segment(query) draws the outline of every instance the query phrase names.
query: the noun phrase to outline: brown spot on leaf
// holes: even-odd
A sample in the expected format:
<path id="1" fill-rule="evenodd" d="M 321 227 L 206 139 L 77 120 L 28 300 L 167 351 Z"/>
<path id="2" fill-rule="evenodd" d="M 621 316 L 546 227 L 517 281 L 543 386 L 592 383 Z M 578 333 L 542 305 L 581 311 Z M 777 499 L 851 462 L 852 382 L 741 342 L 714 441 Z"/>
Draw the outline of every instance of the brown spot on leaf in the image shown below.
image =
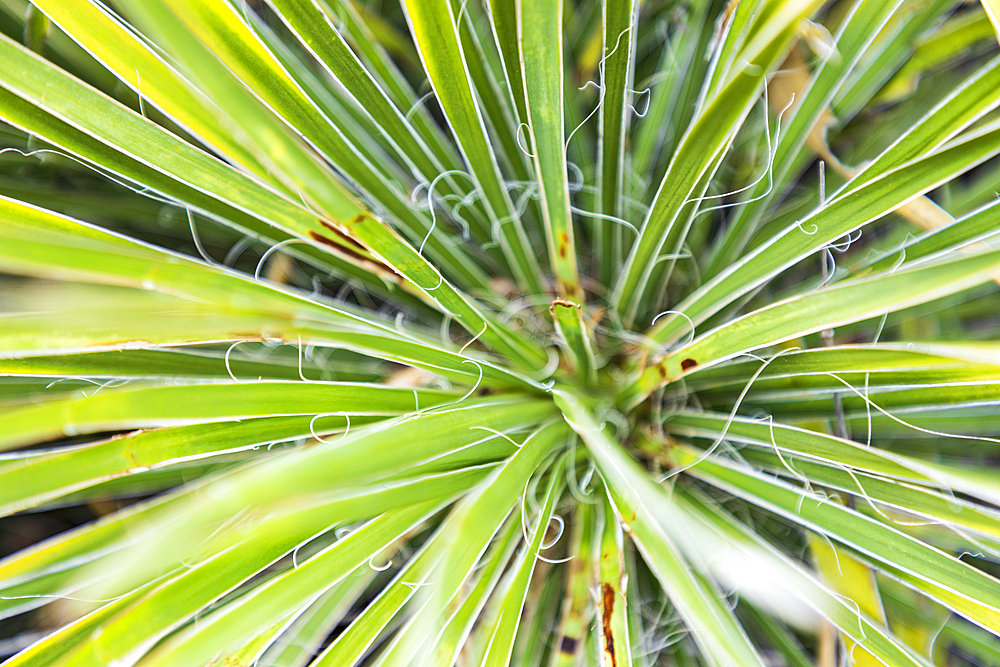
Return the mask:
<path id="1" fill-rule="evenodd" d="M 135 468 L 139 467 L 139 461 L 133 449 L 134 445 L 132 440 L 129 440 L 124 443 L 122 454 L 128 463 L 130 468 Z"/>
<path id="2" fill-rule="evenodd" d="M 687 358 L 681 361 L 681 369 L 685 371 L 695 367 L 699 364 L 695 359 Z"/>
<path id="3" fill-rule="evenodd" d="M 347 234 L 336 226 L 324 220 L 320 220 L 320 223 L 325 227 L 333 232 L 337 237 L 359 249 L 364 249 L 361 243 Z M 363 216 L 359 216 L 362 220 L 363 220 Z"/>
<path id="4" fill-rule="evenodd" d="M 311 230 L 309 232 L 310 237 L 314 240 L 323 244 L 339 249 L 340 247 L 337 243 L 330 239 Z"/>
<path id="5" fill-rule="evenodd" d="M 378 273 L 388 273 L 400 280 L 406 279 L 401 274 L 392 267 L 375 261 L 350 247 L 339 244 L 329 238 L 310 230 L 309 234 L 311 238 L 336 250 L 337 252 L 354 260 L 361 266 Z M 338 230 L 335 230 L 341 238 L 363 250 L 364 248 L 354 240 L 344 234 Z"/>
<path id="6" fill-rule="evenodd" d="M 612 633 L 612 618 L 615 601 L 615 593 L 613 587 L 605 582 L 602 586 L 602 626 L 605 654 L 609 657 L 611 666 L 616 667 L 617 664 L 616 659 L 614 641 Z"/>
<path id="7" fill-rule="evenodd" d="M 657 368 L 659 374 L 662 379 L 665 379 L 667 375 L 667 372 L 663 365 L 658 365 Z"/>
<path id="8" fill-rule="evenodd" d="M 576 294 L 577 290 L 577 286 L 573 283 L 560 280 L 559 283 L 562 293 L 569 294 Z"/>
<path id="9" fill-rule="evenodd" d="M 372 264 L 371 260 L 366 257 L 362 254 L 355 251 L 350 248 L 340 244 L 331 239 L 324 236 L 313 231 L 309 231 L 310 237 L 317 241 L 333 248 L 340 252 L 365 264 Z M 349 238 L 342 234 L 343 238 Z M 357 247 L 362 248 L 359 244 Z"/>
<path id="10" fill-rule="evenodd" d="M 558 250 L 559 255 L 562 259 L 567 257 L 569 238 L 567 232 L 562 232 L 559 239 Z"/>

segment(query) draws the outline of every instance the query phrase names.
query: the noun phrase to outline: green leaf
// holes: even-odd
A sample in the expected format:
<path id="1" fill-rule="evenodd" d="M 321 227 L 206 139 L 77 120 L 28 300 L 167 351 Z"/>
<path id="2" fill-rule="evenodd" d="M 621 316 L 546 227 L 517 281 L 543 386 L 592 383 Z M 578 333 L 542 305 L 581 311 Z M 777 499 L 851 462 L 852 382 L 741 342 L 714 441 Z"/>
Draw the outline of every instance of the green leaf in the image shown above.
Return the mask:
<path id="1" fill-rule="evenodd" d="M 451 5 L 447 0 L 411 0 L 404 3 L 407 18 L 425 69 L 470 171 L 470 177 L 483 197 L 492 225 L 491 231 L 519 283 L 531 293 L 543 292 L 538 265 L 520 219 L 505 188 L 480 110 L 474 98 L 464 53 L 458 38 L 455 19 Z"/>
<path id="2" fill-rule="evenodd" d="M 555 300 L 550 308 L 556 330 L 565 342 L 565 347 L 576 372 L 581 379 L 585 379 L 589 382 L 595 382 L 598 364 L 595 354 L 590 332 L 583 319 L 583 314 L 580 306 L 570 301 L 562 300 Z"/>
<path id="3" fill-rule="evenodd" d="M 474 587 L 464 599 L 460 608 L 450 618 L 436 641 L 438 663 L 450 665 L 454 663 L 462 647 L 462 642 L 467 639 L 490 596 L 497 589 L 501 576 L 512 558 L 514 548 L 521 537 L 519 521 L 511 516 L 508 528 L 502 530 L 491 549 L 482 559 L 485 564 Z"/>
<path id="4" fill-rule="evenodd" d="M 483 667 L 502 667 L 509 664 L 512 655 L 514 638 L 517 632 L 532 576 L 553 512 L 561 494 L 564 482 L 563 474 L 565 463 L 565 456 L 550 469 L 548 483 L 531 538 L 527 540 L 512 570 L 508 588 L 499 604 L 498 617 L 490 632 L 489 649 L 482 663 Z"/>
<path id="5" fill-rule="evenodd" d="M 783 3 L 779 22 L 788 22 L 773 33 L 765 31 L 744 56 L 743 60 L 726 80 L 725 87 L 701 111 L 689 127 L 673 156 L 648 213 L 616 286 L 613 299 L 626 322 L 634 316 L 658 257 L 665 246 L 670 254 L 677 250 L 683 237 L 681 213 L 695 194 L 696 185 L 707 175 L 710 166 L 723 154 L 733 137 L 733 130 L 740 125 L 754 103 L 762 84 L 760 71 L 769 71 L 778 60 L 791 36 L 787 26 L 795 24 L 805 16 L 814 2 L 803 1 Z"/>
<path id="6" fill-rule="evenodd" d="M 878 219 L 925 192 L 988 159 L 1000 151 L 1000 130 L 986 128 L 983 132 L 955 142 L 931 154 L 882 173 L 854 188 L 846 187 L 846 191 L 800 220 L 790 225 L 690 294 L 685 300 L 675 306 L 675 310 L 685 313 L 690 320 L 675 315 L 666 319 L 647 334 L 655 340 L 662 342 L 676 339 L 689 328 L 689 321 L 697 325 L 736 299 L 773 279 L 776 275 L 844 235 Z"/>
<path id="7" fill-rule="evenodd" d="M 836 57 L 824 58 L 809 78 L 804 90 L 794 91 L 795 99 L 790 118 L 782 126 L 781 134 L 776 136 L 773 156 L 768 156 L 769 161 L 767 178 L 763 179 L 748 191 L 743 205 L 738 208 L 715 252 L 714 260 L 707 269 L 708 275 L 714 275 L 726 267 L 724 263 L 736 258 L 747 242 L 755 224 L 764 213 L 777 194 L 775 184 L 783 182 L 793 170 L 802 169 L 802 163 L 811 158 L 813 149 L 805 150 L 808 138 L 816 133 L 825 134 L 824 117 L 831 102 L 890 17 L 894 15 L 903 3 L 880 0 L 858 0 L 851 5 L 838 28 L 835 44 Z M 775 109 L 771 111 L 776 117 L 780 110 Z M 773 83 L 780 85 L 780 80 Z"/>
<path id="8" fill-rule="evenodd" d="M 7 411 L 0 417 L 0 448 L 10 449 L 67 435 L 208 422 L 224 422 L 275 415 L 309 415 L 324 414 L 388 416 L 411 412 L 446 402 L 459 396 L 449 393 L 388 387 L 376 384 L 283 382 L 254 382 L 250 383 L 217 383 L 154 387 L 110 389 L 93 395 L 46 402 Z M 302 421 L 297 429 L 302 434 Z"/>
<path id="9" fill-rule="evenodd" d="M 630 601 L 627 597 L 623 531 L 610 503 L 606 501 L 603 514 L 602 529 L 599 537 L 595 537 L 593 552 L 598 553 L 599 588 L 598 633 L 602 667 L 615 667 L 620 664 L 633 665 L 632 646 L 626 619 Z"/>
<path id="10" fill-rule="evenodd" d="M 132 603 L 154 586 L 154 582 L 111 601 L 94 611 L 64 626 L 10 659 L 5 664 L 11 667 L 29 666 L 48 667 L 63 664 L 62 659 L 66 654 L 84 641 L 93 632 L 110 618 Z"/>
<path id="11" fill-rule="evenodd" d="M 170 196 L 175 194 L 197 206 L 205 199 L 191 192 L 208 194 L 207 210 L 212 211 L 216 201 L 264 220 L 285 233 L 305 240 L 317 249 L 335 248 L 346 257 L 353 257 L 351 244 L 339 238 L 301 204 L 295 204 L 283 195 L 192 146 L 34 56 L 4 37 L 0 41 L 0 53 L 21 75 L 17 77 L 0 75 L 0 108 L 8 120 L 87 160 L 92 161 L 122 176 Z M 355 208 L 340 210 L 348 218 L 360 211 Z M 161 174 L 170 174 L 165 181 Z"/>
<path id="12" fill-rule="evenodd" d="M 202 665 L 221 649 L 234 645 L 252 636 L 255 631 L 265 628 L 276 613 L 290 612 L 315 599 L 317 595 L 344 578 L 353 570 L 381 552 L 435 509 L 438 503 L 420 503 L 389 512 L 371 521 L 295 568 L 270 580 L 211 620 L 194 633 L 182 644 L 154 652 L 146 661 L 151 665 Z M 131 622 L 126 618 L 126 631 Z"/>
<path id="13" fill-rule="evenodd" d="M 496 318 L 489 316 L 468 297 L 456 291 L 431 263 L 378 221 L 368 216 L 361 216 L 348 223 L 349 230 L 376 255 L 398 270 L 430 299 L 437 303 L 440 309 L 452 315 L 467 331 L 529 371 L 538 371 L 544 368 L 548 359 L 544 352 Z"/>
<path id="14" fill-rule="evenodd" d="M 667 528 L 670 517 L 676 513 L 662 488 L 658 487 L 639 467 L 598 425 L 580 401 L 570 394 L 564 392 L 556 395 L 556 400 L 569 424 L 585 442 L 604 478 L 616 515 L 627 527 L 631 537 L 685 623 L 691 628 L 700 648 L 721 664 L 734 665 L 764 665 L 763 661 L 728 609 L 720 601 L 720 596 L 713 586 L 695 575 Z"/>
<path id="15" fill-rule="evenodd" d="M 699 493 L 677 493 L 677 501 L 690 512 L 689 516 L 731 543 L 736 545 L 747 554 L 761 555 L 781 561 L 786 572 L 794 573 L 795 585 L 804 599 L 814 606 L 846 636 L 856 641 L 885 665 L 920 665 L 926 667 L 931 664 L 928 659 L 919 654 L 908 646 L 881 623 L 864 613 L 855 601 L 838 594 L 800 564 L 793 561 L 732 516 L 716 507 Z"/>
<path id="16" fill-rule="evenodd" d="M 478 562 L 510 512 L 517 507 L 519 496 L 523 494 L 532 476 L 557 447 L 565 441 L 567 435 L 565 427 L 557 422 L 540 427 L 529 435 L 518 450 L 495 472 L 460 502 L 449 517 L 447 529 L 443 536 L 445 552 L 432 571 L 431 580 L 436 583 L 423 592 L 421 620 L 410 627 L 401 646 L 402 655 L 420 660 L 430 656 L 435 649 L 424 641 L 447 631 L 449 612 L 463 586 L 471 577 Z"/>
<path id="17" fill-rule="evenodd" d="M 622 217 L 623 211 L 623 192 L 625 169 L 626 134 L 631 113 L 634 109 L 632 91 L 635 33 L 633 26 L 638 19 L 638 4 L 632 0 L 614 0 L 601 3 L 603 18 L 603 53 L 601 69 L 602 78 L 600 96 L 602 104 L 600 118 L 598 163 L 600 212 L 606 216 Z M 601 233 L 600 238 L 602 260 L 613 265 L 618 263 L 623 253 L 620 228 L 605 220 L 600 223 Z"/>
<path id="18" fill-rule="evenodd" d="M 832 286 L 814 292 L 797 295 L 748 314 L 707 333 L 668 355 L 657 364 L 644 371 L 640 379 L 625 392 L 627 402 L 646 396 L 656 387 L 695 371 L 749 351 L 827 329 L 909 307 L 973 287 L 989 279 L 988 272 L 1000 265 L 1000 253 L 989 252 L 977 256 L 873 276 L 867 279 Z"/>
<path id="19" fill-rule="evenodd" d="M 559 295 L 577 303 L 582 299 L 582 289 L 578 277 L 568 178 L 563 103 L 563 92 L 562 3 L 557 0 L 527 2 L 517 1 L 517 31 L 527 117 L 528 132 L 537 181 L 539 185 L 549 258 Z"/>
<path id="20" fill-rule="evenodd" d="M 894 249 L 883 257 L 870 262 L 866 262 L 852 272 L 853 276 L 862 277 L 871 273 L 889 270 L 902 260 L 901 266 L 920 260 L 927 261 L 950 254 L 956 249 L 969 253 L 975 252 L 983 247 L 978 242 L 989 239 L 1000 232 L 1000 209 L 996 208 L 1000 203 L 992 202 L 957 219 L 947 226 L 928 231 Z"/>
<path id="21" fill-rule="evenodd" d="M 153 104 L 198 138 L 266 180 L 271 180 L 270 176 L 248 148 L 239 142 L 217 122 L 217 114 L 221 112 L 210 100 L 173 68 L 159 55 L 122 26 L 109 12 L 95 4 L 86 2 L 51 2 L 41 0 L 37 6 L 142 98 Z"/>
<path id="22" fill-rule="evenodd" d="M 996 484 L 991 484 L 969 470 L 948 466 L 863 445 L 853 441 L 771 421 L 763 422 L 737 416 L 732 418 L 719 414 L 684 411 L 678 414 L 664 424 L 664 428 L 673 433 L 715 439 L 721 434 L 727 439 L 770 451 L 778 450 L 794 457 L 846 469 L 870 473 L 871 475 L 947 489 L 953 488 L 995 502 L 1000 492 Z"/>
<path id="23" fill-rule="evenodd" d="M 590 593 L 595 579 L 594 556 L 591 546 L 595 542 L 596 524 L 594 505 L 587 502 L 577 503 L 568 552 L 575 555 L 568 565 L 566 589 L 556 640 L 549 663 L 552 667 L 566 667 L 576 664 L 584 648 L 585 638 L 589 630 L 589 620 L 592 614 Z"/>
<path id="24" fill-rule="evenodd" d="M 325 69 L 343 85 L 372 118 L 378 128 L 410 160 L 428 182 L 446 169 L 428 147 L 410 123 L 393 103 L 374 75 L 352 50 L 339 30 L 335 27 L 330 13 L 322 5 L 298 0 L 274 0 L 271 4 L 278 15 L 300 41 L 323 65 Z M 441 186 L 446 191 L 455 187 L 446 181 Z"/>
<path id="25" fill-rule="evenodd" d="M 361 659 L 414 595 L 419 587 L 428 584 L 427 577 L 441 553 L 440 528 L 421 547 L 419 551 L 402 565 L 390 583 L 383 588 L 376 599 L 366 606 L 343 632 L 339 634 L 315 660 L 312 667 L 327 667 L 332 665 L 353 664 Z"/>
<path id="26" fill-rule="evenodd" d="M 973 621 L 994 632 L 1000 631 L 1000 582 L 966 563 L 908 535 L 896 528 L 886 525 L 848 508 L 820 499 L 812 493 L 786 483 L 718 459 L 700 460 L 697 453 L 688 448 L 674 448 L 678 463 L 683 466 L 696 465 L 686 468 L 688 473 L 791 520 L 855 550 L 877 567 L 884 567 L 910 585 Z"/>

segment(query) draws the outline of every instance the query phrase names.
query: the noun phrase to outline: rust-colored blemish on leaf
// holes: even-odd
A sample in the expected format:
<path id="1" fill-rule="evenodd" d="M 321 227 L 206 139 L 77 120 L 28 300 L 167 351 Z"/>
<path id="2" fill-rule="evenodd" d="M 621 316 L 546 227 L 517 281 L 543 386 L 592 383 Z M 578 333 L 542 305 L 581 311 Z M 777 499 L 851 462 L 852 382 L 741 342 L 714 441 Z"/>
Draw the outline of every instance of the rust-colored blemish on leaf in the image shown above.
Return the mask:
<path id="1" fill-rule="evenodd" d="M 562 293 L 569 294 L 576 294 L 577 290 L 576 284 L 571 282 L 567 282 L 563 280 L 560 280 L 559 283 Z"/>
<path id="2" fill-rule="evenodd" d="M 313 231 L 309 231 L 310 237 L 319 242 L 331 247 L 344 254 L 365 264 L 372 264 L 371 260 L 360 253 L 353 250 L 353 249 L 337 243 L 331 239 L 324 236 Z M 359 249 L 362 246 L 358 245 Z"/>
<path id="3" fill-rule="evenodd" d="M 558 247 L 558 252 L 560 257 L 565 259 L 567 257 L 568 249 L 569 238 L 567 232 L 561 232 Z"/>
<path id="4" fill-rule="evenodd" d="M 310 230 L 309 234 L 312 239 L 316 241 L 334 248 L 340 249 L 342 247 L 331 239 L 324 236 L 314 231 Z"/>
<path id="5" fill-rule="evenodd" d="M 125 442 L 123 447 L 122 454 L 128 463 L 130 469 L 140 467 L 138 459 L 133 448 L 133 441 L 130 439 Z"/>
<path id="6" fill-rule="evenodd" d="M 321 224 L 347 243 L 351 244 L 359 249 L 364 249 L 361 243 L 347 234 L 336 226 L 324 220 L 320 220 Z M 358 217 L 363 219 L 363 215 Z"/>
<path id="7" fill-rule="evenodd" d="M 311 238 L 334 249 L 340 253 L 354 260 L 362 266 L 366 267 L 376 272 L 386 272 L 400 280 L 406 279 L 401 274 L 392 267 L 376 261 L 356 251 L 351 248 L 337 243 L 329 238 L 310 230 L 309 234 Z M 358 247 L 363 249 L 363 246 L 338 231 L 341 236 Z"/>
<path id="8" fill-rule="evenodd" d="M 605 654 L 610 658 L 610 664 L 614 667 L 617 665 L 615 652 L 614 640 L 612 634 L 612 618 L 615 601 L 615 593 L 613 587 L 605 582 L 602 586 L 602 624 Z"/>
<path id="9" fill-rule="evenodd" d="M 659 375 L 660 375 L 661 379 L 665 379 L 667 375 L 667 371 L 662 364 L 657 366 L 657 370 Z"/>
<path id="10" fill-rule="evenodd" d="M 401 282 L 406 282 L 406 277 L 390 264 L 359 253 L 354 252 L 350 249 L 331 242 L 331 240 L 310 231 L 310 235 L 316 240 L 335 246 L 345 254 L 372 267 L 376 267 L 375 271 L 387 272 Z M 338 238 L 362 251 L 368 251 L 365 245 L 335 225 L 320 218 L 319 222 L 334 233 Z M 359 214 L 350 220 L 347 226 L 352 227 L 358 226 L 369 220 L 377 221 L 368 214 Z"/>
<path id="11" fill-rule="evenodd" d="M 687 358 L 681 361 L 681 369 L 686 371 L 697 366 L 699 364 L 695 359 Z"/>

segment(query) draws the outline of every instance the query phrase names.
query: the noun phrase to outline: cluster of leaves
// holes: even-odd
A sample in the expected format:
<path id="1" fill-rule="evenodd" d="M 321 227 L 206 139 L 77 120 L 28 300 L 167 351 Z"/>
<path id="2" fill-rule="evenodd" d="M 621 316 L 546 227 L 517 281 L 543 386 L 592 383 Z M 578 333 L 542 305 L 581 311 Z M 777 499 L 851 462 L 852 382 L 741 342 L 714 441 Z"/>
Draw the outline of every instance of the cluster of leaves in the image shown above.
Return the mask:
<path id="1" fill-rule="evenodd" d="M 995 473 L 1000 399 L 1000 251 L 990 249 L 1000 233 L 1000 76 L 995 5 L 946 0 L 402 0 L 400 7 L 332 0 L 0 0 L 0 513 L 0 630 L 9 667 L 140 667 L 409 665 L 683 666 L 1000 664 L 1000 480 Z"/>

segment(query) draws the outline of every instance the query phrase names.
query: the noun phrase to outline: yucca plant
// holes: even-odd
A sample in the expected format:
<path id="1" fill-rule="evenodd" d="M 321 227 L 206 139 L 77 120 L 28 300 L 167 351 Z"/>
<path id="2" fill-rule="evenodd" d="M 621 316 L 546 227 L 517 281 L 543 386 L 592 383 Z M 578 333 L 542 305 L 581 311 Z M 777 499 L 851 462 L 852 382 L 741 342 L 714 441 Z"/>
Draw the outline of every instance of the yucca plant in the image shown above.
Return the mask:
<path id="1" fill-rule="evenodd" d="M 0 637 L 10 667 L 459 665 L 610 666 L 1000 665 L 1000 410 L 1000 251 L 990 247 L 1000 234 L 1000 74 L 994 4 L 933 0 L 404 0 L 398 5 L 334 0 L 0 0 L 0 272 L 0 548 Z"/>

